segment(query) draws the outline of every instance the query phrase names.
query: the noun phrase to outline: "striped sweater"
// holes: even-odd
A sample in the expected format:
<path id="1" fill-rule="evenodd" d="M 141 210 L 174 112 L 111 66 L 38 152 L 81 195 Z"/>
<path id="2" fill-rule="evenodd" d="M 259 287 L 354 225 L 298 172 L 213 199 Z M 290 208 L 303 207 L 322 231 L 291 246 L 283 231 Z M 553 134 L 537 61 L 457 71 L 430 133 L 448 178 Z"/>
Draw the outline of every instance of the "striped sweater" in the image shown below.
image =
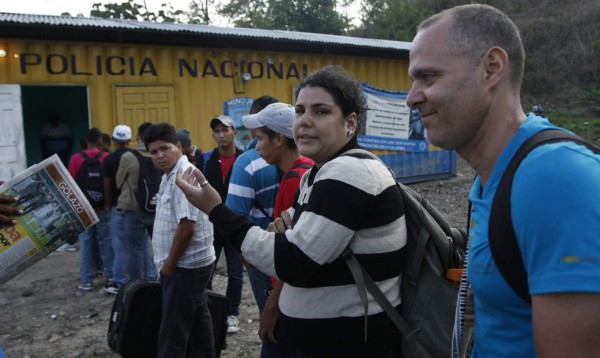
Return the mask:
<path id="1" fill-rule="evenodd" d="M 335 157 L 319 168 L 314 168 L 303 176 L 297 204 L 288 211 L 295 218 L 293 228 L 282 234 L 270 233 L 248 223 L 245 219 L 234 215 L 223 205 L 216 207 L 210 215 L 210 219 L 218 227 L 227 229 L 235 246 L 240 247 L 245 258 L 260 270 L 285 282 L 280 298 L 280 323 L 291 345 L 306 354 L 317 355 L 335 355 L 337 347 L 360 346 L 364 344 L 364 310 L 353 278 L 340 254 L 349 244 L 359 261 L 375 280 L 382 291 L 394 306 L 400 305 L 400 279 L 403 255 L 407 235 L 401 193 L 388 169 L 380 161 L 364 156 L 352 156 L 344 154 L 360 153 L 360 149 L 354 149 Z M 397 342 L 398 332 L 376 301 L 369 294 L 368 345 L 387 346 Z"/>

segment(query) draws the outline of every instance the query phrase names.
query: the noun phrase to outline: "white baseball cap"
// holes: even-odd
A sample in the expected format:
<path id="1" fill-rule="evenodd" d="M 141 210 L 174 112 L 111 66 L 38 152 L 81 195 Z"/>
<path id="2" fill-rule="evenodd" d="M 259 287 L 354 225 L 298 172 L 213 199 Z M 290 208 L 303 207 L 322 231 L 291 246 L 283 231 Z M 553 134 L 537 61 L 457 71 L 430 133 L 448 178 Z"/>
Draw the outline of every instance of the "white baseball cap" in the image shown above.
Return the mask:
<path id="1" fill-rule="evenodd" d="M 124 143 L 130 141 L 132 132 L 130 127 L 126 125 L 118 125 L 114 128 L 112 136 L 113 140 L 120 143 Z"/>
<path id="2" fill-rule="evenodd" d="M 295 108 L 289 104 L 278 102 L 270 104 L 256 114 L 246 115 L 242 117 L 242 122 L 245 127 L 251 129 L 266 127 L 275 132 L 283 134 L 287 138 L 293 139 L 293 132 L 292 128 L 295 115 Z"/>

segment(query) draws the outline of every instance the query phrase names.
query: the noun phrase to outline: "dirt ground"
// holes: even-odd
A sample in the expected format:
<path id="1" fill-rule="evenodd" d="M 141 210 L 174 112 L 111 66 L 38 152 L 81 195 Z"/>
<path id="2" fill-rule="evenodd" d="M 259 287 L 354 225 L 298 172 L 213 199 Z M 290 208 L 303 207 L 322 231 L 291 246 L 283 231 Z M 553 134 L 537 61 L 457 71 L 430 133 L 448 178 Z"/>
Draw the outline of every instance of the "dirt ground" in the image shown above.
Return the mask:
<path id="1" fill-rule="evenodd" d="M 7 358 L 56 358 L 117 357 L 107 345 L 106 336 L 111 308 L 115 297 L 102 291 L 103 279 L 97 279 L 94 283 L 96 288 L 91 292 L 82 292 L 77 289 L 79 252 L 55 252 L 0 287 L 0 345 L 3 349 Z M 457 175 L 447 180 L 439 180 L 409 185 L 428 199 L 446 217 L 452 226 L 464 227 L 466 223 L 468 191 L 473 178 L 473 170 L 459 157 L 457 164 Z M 254 301 L 246 274 L 240 311 L 240 332 L 227 336 L 227 347 L 222 353 L 222 358 L 245 357 L 259 357 L 260 343 L 258 336 L 258 310 Z M 226 278 L 223 266 L 225 260 L 221 259 L 214 285 L 216 292 L 225 292 Z"/>

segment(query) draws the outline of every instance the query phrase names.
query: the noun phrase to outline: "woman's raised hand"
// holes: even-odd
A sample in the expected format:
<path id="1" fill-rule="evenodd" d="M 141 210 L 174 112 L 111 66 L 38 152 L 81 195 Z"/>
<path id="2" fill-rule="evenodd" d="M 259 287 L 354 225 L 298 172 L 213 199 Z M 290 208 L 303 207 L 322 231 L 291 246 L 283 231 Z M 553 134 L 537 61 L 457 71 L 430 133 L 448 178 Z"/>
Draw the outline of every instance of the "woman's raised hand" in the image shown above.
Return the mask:
<path id="1" fill-rule="evenodd" d="M 180 167 L 176 174 L 176 184 L 183 192 L 190 203 L 208 215 L 213 208 L 222 202 L 219 194 L 208 182 L 201 171 L 191 165 L 184 173 Z"/>

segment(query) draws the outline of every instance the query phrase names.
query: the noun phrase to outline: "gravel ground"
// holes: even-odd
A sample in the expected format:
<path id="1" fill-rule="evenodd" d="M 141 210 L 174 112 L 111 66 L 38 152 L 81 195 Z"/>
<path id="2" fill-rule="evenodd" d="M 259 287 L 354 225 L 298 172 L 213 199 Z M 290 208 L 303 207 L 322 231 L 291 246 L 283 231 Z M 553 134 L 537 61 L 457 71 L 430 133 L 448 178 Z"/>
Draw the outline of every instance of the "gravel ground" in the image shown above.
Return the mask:
<path id="1" fill-rule="evenodd" d="M 117 357 L 109 348 L 106 342 L 106 334 L 114 296 L 102 292 L 102 279 L 95 281 L 95 290 L 91 292 L 82 292 L 77 289 L 79 252 L 56 252 L 46 258 L 0 287 L 0 346 L 4 349 L 6 357 L 15 358 L 58 357 L 62 358 L 79 357 Z M 457 167 L 457 175 L 447 180 L 439 180 L 409 185 L 430 201 L 448 220 L 451 226 L 464 227 L 466 223 L 468 191 L 473 178 L 473 170 L 459 157 Z M 245 274 L 240 320 L 240 332 L 227 336 L 227 347 L 222 353 L 222 358 L 245 357 L 259 357 L 260 343 L 258 336 L 258 311 Z M 214 283 L 215 291 L 225 292 L 226 277 L 223 257 L 220 262 Z"/>

